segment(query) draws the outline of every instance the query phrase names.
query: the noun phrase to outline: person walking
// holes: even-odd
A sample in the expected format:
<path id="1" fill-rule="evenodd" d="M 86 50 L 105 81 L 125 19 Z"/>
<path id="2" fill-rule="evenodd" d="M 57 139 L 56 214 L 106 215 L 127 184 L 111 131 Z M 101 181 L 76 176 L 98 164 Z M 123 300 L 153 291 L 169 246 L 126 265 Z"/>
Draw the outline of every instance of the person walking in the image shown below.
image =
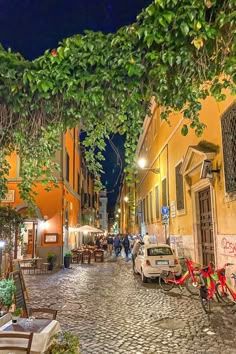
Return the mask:
<path id="1" fill-rule="evenodd" d="M 123 242 L 125 252 L 126 258 L 127 261 L 128 259 L 128 257 L 130 249 L 130 245 L 129 236 L 127 235 L 125 235 Z"/>
<path id="2" fill-rule="evenodd" d="M 113 239 L 112 235 L 109 234 L 108 237 L 107 241 L 108 249 L 108 253 L 111 257 L 112 254 L 113 246 Z"/>
<path id="3" fill-rule="evenodd" d="M 143 241 L 145 245 L 151 244 L 150 243 L 150 238 L 148 233 L 147 231 L 144 237 L 143 236 Z"/>
<path id="4" fill-rule="evenodd" d="M 115 235 L 114 241 L 113 243 L 116 257 L 118 257 L 118 256 L 120 252 L 120 247 L 121 243 L 120 239 L 118 235 Z"/>

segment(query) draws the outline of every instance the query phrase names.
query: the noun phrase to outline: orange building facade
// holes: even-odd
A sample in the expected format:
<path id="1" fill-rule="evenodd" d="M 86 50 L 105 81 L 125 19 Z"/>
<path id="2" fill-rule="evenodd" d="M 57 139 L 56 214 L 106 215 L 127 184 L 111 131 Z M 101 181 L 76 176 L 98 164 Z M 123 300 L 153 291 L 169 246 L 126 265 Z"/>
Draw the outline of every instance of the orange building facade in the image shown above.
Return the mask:
<path id="1" fill-rule="evenodd" d="M 21 182 L 20 171 L 20 161 L 17 155 L 12 155 L 10 159 L 11 169 L 8 181 L 8 193 L 5 200 L 0 201 L 3 204 L 9 204 L 25 217 L 24 228 L 22 229 L 23 243 L 19 248 L 17 257 L 20 258 L 26 255 L 29 257 L 39 257 L 46 258 L 48 253 L 54 253 L 57 267 L 63 264 L 63 257 L 66 251 L 78 246 L 83 242 L 82 235 L 76 232 L 76 228 L 83 223 L 82 211 L 86 208 L 88 199 L 89 201 L 88 207 L 91 207 L 91 213 L 92 217 L 88 220 L 90 224 L 98 226 L 96 222 L 98 211 L 97 194 L 93 192 L 93 181 L 92 177 L 88 172 L 79 148 L 79 129 L 75 128 L 68 131 L 60 137 L 61 150 L 56 153 L 55 161 L 59 164 L 61 170 L 54 173 L 58 184 L 58 188 L 53 188 L 50 192 L 45 191 L 39 180 L 36 184 L 35 189 L 37 193 L 34 211 L 30 216 L 27 204 L 20 198 L 17 185 Z"/>
<path id="2" fill-rule="evenodd" d="M 161 108 L 152 104 L 152 117 L 146 117 L 143 128 L 143 133 L 140 137 L 136 155 L 137 161 L 141 158 L 146 160 L 146 169 L 139 169 L 139 181 L 136 187 L 136 232 L 143 235 L 147 232 L 158 236 L 159 243 L 169 241 L 179 256 L 189 256 L 202 264 L 206 264 L 211 261 L 220 266 L 227 262 L 235 264 L 229 271 L 236 270 L 236 140 L 236 101 L 229 95 L 224 102 L 217 103 L 210 97 L 202 103 L 202 109 L 200 113 L 200 121 L 205 123 L 207 127 L 201 137 L 197 137 L 191 128 L 187 136 L 182 136 L 181 131 L 183 124 L 189 124 L 178 112 L 169 116 L 170 124 L 160 120 Z"/>

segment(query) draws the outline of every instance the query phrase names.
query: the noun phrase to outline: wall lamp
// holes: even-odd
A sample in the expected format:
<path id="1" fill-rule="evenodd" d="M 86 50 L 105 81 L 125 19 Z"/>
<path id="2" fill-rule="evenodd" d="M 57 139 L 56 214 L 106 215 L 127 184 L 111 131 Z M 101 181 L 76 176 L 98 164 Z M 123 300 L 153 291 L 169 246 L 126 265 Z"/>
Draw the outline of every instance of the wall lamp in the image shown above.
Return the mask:
<path id="1" fill-rule="evenodd" d="M 149 168 L 145 167 L 147 162 L 146 163 L 146 159 L 142 158 L 140 158 L 137 163 L 139 167 L 143 170 L 150 171 L 156 174 L 159 174 L 160 172 L 160 168 Z"/>

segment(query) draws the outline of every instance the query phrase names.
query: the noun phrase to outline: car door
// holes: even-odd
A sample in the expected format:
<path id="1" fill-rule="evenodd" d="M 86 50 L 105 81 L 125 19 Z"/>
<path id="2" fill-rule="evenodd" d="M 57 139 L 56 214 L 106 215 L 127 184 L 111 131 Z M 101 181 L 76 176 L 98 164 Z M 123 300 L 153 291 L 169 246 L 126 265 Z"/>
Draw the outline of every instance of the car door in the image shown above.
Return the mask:
<path id="1" fill-rule="evenodd" d="M 135 265 L 138 272 L 141 273 L 141 268 L 144 257 L 144 247 L 141 246 L 138 252 L 138 254 L 135 261 Z"/>

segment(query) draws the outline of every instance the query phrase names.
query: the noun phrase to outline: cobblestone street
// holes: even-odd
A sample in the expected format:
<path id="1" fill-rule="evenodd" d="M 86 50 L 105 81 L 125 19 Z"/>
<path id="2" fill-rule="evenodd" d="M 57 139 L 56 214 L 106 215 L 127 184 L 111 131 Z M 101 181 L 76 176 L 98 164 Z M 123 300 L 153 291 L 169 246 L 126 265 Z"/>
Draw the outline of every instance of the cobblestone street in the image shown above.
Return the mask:
<path id="1" fill-rule="evenodd" d="M 142 284 L 139 276 L 134 276 L 132 270 L 131 263 L 119 258 L 118 261 L 112 258 L 103 263 L 99 263 L 88 265 L 73 265 L 71 269 L 66 269 L 52 274 L 40 275 L 26 275 L 26 281 L 30 298 L 30 304 L 36 306 L 45 306 L 58 309 L 58 318 L 63 329 L 79 334 L 82 354 L 143 353 L 158 353 L 203 354 L 207 353 L 226 354 L 236 353 L 235 321 L 236 313 L 232 314 L 232 308 L 215 307 L 209 319 L 202 309 L 198 298 L 189 297 L 185 290 L 181 296 L 178 288 L 165 295 L 159 288 L 157 283 Z"/>

